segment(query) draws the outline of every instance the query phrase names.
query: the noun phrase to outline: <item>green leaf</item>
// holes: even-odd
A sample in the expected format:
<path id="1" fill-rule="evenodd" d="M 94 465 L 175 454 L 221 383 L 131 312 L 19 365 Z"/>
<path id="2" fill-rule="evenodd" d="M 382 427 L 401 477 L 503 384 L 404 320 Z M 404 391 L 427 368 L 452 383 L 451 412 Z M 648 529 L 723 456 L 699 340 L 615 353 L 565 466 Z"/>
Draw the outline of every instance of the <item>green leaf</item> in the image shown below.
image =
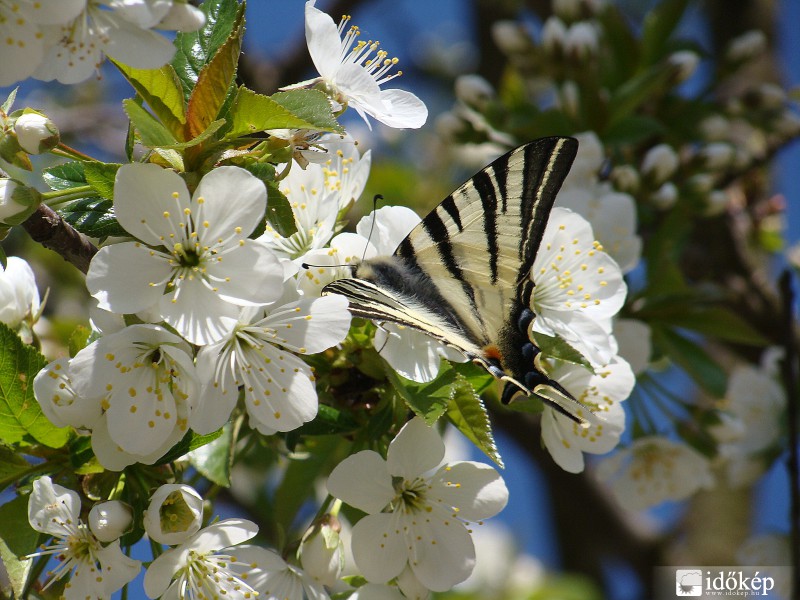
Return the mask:
<path id="1" fill-rule="evenodd" d="M 674 70 L 671 66 L 664 64 L 657 64 L 639 73 L 615 89 L 608 104 L 610 109 L 609 122 L 609 128 L 612 129 L 617 126 L 619 122 L 626 118 L 634 112 L 643 104 L 649 100 L 655 95 L 663 92 L 674 77 Z"/>
<path id="2" fill-rule="evenodd" d="M 270 98 L 288 110 L 294 115 L 313 125 L 313 129 L 343 133 L 344 129 L 338 122 L 333 113 L 329 98 L 323 91 L 314 89 L 298 89 L 273 94 Z"/>
<path id="3" fill-rule="evenodd" d="M 11 91 L 5 101 L 0 105 L 0 109 L 7 114 L 11 112 L 11 109 L 16 98 L 17 93 L 19 88 L 17 87 Z"/>
<path id="4" fill-rule="evenodd" d="M 545 357 L 550 357 L 575 364 L 581 365 L 594 372 L 590 362 L 578 351 L 561 338 L 557 336 L 549 336 L 545 334 L 534 331 L 533 334 L 534 342 L 541 351 Z"/>
<path id="5" fill-rule="evenodd" d="M 230 487 L 230 475 L 232 466 L 234 445 L 233 432 L 233 427 L 230 422 L 223 427 L 221 435 L 212 441 L 191 451 L 189 455 L 190 463 L 196 468 L 198 472 L 212 482 L 223 487 Z"/>
<path id="6" fill-rule="evenodd" d="M 67 222 L 80 232 L 91 237 L 101 238 L 112 236 L 124 236 L 129 234 L 119 225 L 114 215 L 112 201 L 93 197 L 71 201 L 61 206 L 58 211 Z"/>
<path id="7" fill-rule="evenodd" d="M 228 39 L 231 33 L 243 19 L 245 5 L 233 0 L 204 1 L 200 6 L 206 17 L 205 25 L 199 30 L 192 32 L 179 32 L 176 36 L 175 43 L 177 50 L 171 63 L 183 88 L 184 99 L 188 102 L 202 69 L 213 59 L 219 49 Z"/>
<path id="8" fill-rule="evenodd" d="M 498 450 L 493 437 L 491 426 L 485 406 L 481 399 L 467 379 L 460 374 L 456 374 L 456 379 L 451 400 L 447 408 L 447 416 L 454 425 L 483 452 L 499 466 L 503 468 L 504 464 Z"/>
<path id="9" fill-rule="evenodd" d="M 129 119 L 138 133 L 141 141 L 144 146 L 152 148 L 170 146 L 179 142 L 167 128 L 133 99 L 125 99 L 123 102 L 123 108 Z"/>
<path id="10" fill-rule="evenodd" d="M 68 341 L 68 346 L 69 356 L 73 357 L 81 350 L 89 344 L 89 339 L 92 334 L 92 330 L 90 328 L 83 325 L 78 325 L 71 334 Z"/>
<path id="11" fill-rule="evenodd" d="M 663 0 L 647 13 L 644 21 L 641 41 L 642 47 L 641 66 L 649 66 L 661 60 L 664 56 L 667 43 L 681 19 L 688 5 L 688 0 Z"/>
<path id="12" fill-rule="evenodd" d="M 43 178 L 47 184 L 52 190 L 57 191 L 67 190 L 76 187 L 83 186 L 87 184 L 84 168 L 84 163 L 78 162 L 70 162 L 47 168 L 43 170 Z"/>
<path id="13" fill-rule="evenodd" d="M 277 233 L 284 237 L 288 237 L 297 232 L 297 227 L 291 206 L 285 195 L 279 190 L 279 185 L 275 180 L 275 167 L 268 163 L 257 162 L 250 160 L 240 165 L 260 179 L 267 186 L 268 196 L 266 218 Z"/>
<path id="14" fill-rule="evenodd" d="M 332 115 L 329 102 L 324 94 L 317 90 L 299 90 L 267 96 L 252 91 L 244 87 L 240 87 L 230 112 L 231 128 L 225 135 L 229 139 L 251 135 L 257 132 L 275 129 L 309 129 L 327 131 L 340 131 L 339 127 Z"/>
<path id="15" fill-rule="evenodd" d="M 174 68 L 170 65 L 166 65 L 158 69 L 136 69 L 109 59 L 120 71 L 157 117 L 177 139 L 183 140 L 184 128 L 186 121 L 185 107 L 182 87 Z"/>
<path id="16" fill-rule="evenodd" d="M 86 182 L 94 188 L 101 197 L 108 199 L 113 199 L 115 177 L 118 170 L 122 165 L 117 163 L 88 162 L 83 164 Z"/>
<path id="17" fill-rule="evenodd" d="M 8 582 L 15 598 L 23 598 L 23 592 L 33 563 L 33 559 L 24 559 L 20 558 L 36 551 L 40 534 L 31 528 L 28 521 L 28 498 L 24 496 L 18 496 L 0 507 L 0 557 L 8 575 Z M 3 590 L 7 598 L 12 595 Z M 0 584 L 4 588 L 6 583 Z"/>
<path id="18" fill-rule="evenodd" d="M 211 122 L 208 127 L 199 135 L 185 142 L 180 142 L 158 148 L 157 150 L 163 150 L 168 149 L 177 150 L 181 150 L 198 145 L 213 137 L 215 133 L 221 129 L 227 122 L 223 119 Z"/>
<path id="19" fill-rule="evenodd" d="M 16 481 L 19 477 L 31 468 L 30 464 L 12 448 L 8 446 L 0 444 L 0 491 Z"/>
<path id="20" fill-rule="evenodd" d="M 722 398 L 726 394 L 727 376 L 724 370 L 702 347 L 671 329 L 665 327 L 655 326 L 652 330 L 653 340 L 657 351 L 663 352 L 677 365 L 689 374 L 699 386 L 708 393 L 717 398 Z"/>
<path id="21" fill-rule="evenodd" d="M 688 329 L 718 339 L 743 344 L 763 347 L 769 345 L 770 341 L 752 326 L 730 310 L 719 306 L 705 306 L 694 304 L 688 304 L 684 301 L 672 304 L 657 312 L 644 311 L 649 320 L 656 320 L 674 327 Z"/>
<path id="22" fill-rule="evenodd" d="M 359 425 L 353 418 L 349 412 L 343 411 L 327 405 L 320 404 L 318 408 L 318 415 L 310 422 L 306 423 L 294 431 L 300 436 L 309 435 L 313 436 L 351 433 L 357 430 Z"/>
<path id="23" fill-rule="evenodd" d="M 210 61 L 205 64 L 199 73 L 196 83 L 189 98 L 186 117 L 186 130 L 189 138 L 195 138 L 205 131 L 213 121 L 217 119 L 228 95 L 236 91 L 233 89 L 244 32 L 244 6 L 238 14 L 229 38 L 219 48 Z"/>
<path id="24" fill-rule="evenodd" d="M 195 433 L 191 431 L 187 432 L 185 436 L 163 456 L 154 465 L 163 465 L 172 462 L 194 450 L 212 442 L 223 434 L 223 428 L 209 434 L 201 435 Z"/>
<path id="25" fill-rule="evenodd" d="M 662 135 L 666 129 L 664 125 L 656 119 L 648 116 L 634 115 L 628 117 L 618 121 L 606 130 L 602 135 L 604 142 L 612 146 L 624 146 L 635 145 L 649 138 Z"/>
<path id="26" fill-rule="evenodd" d="M 396 391 L 414 413 L 424 419 L 429 426 L 435 423 L 446 411 L 449 403 L 455 393 L 454 386 L 458 374 L 447 361 L 442 361 L 438 376 L 433 381 L 420 384 L 404 378 L 387 365 L 386 372 L 388 378 Z"/>
<path id="27" fill-rule="evenodd" d="M 0 356 L 0 441 L 10 444 L 22 442 L 28 434 L 38 442 L 53 448 L 63 447 L 67 442 L 70 428 L 57 428 L 45 417 L 33 395 L 33 380 L 36 375 L 47 363 L 46 359 L 34 348 L 23 343 L 15 333 L 4 324 L 0 323 L 0 344 L 3 350 Z"/>

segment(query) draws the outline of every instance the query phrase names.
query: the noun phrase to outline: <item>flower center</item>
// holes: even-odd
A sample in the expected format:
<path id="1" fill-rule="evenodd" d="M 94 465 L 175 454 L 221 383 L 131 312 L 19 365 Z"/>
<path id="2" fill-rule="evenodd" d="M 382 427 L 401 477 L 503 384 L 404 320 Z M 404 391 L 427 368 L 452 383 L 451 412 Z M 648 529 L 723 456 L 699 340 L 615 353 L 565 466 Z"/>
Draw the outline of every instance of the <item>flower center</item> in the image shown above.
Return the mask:
<path id="1" fill-rule="evenodd" d="M 429 486 L 423 479 L 418 477 L 413 480 L 407 480 L 401 477 L 393 477 L 393 486 L 397 494 L 394 501 L 398 509 L 408 513 L 416 513 L 427 509 L 429 505 L 426 496 Z"/>

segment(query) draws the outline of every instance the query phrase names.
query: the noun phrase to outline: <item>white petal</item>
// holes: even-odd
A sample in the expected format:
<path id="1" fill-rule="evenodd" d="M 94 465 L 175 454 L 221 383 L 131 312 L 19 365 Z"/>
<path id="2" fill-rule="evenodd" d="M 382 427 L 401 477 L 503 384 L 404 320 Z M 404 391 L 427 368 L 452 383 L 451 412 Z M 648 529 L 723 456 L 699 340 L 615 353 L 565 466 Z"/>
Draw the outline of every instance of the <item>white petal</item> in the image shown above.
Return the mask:
<path id="1" fill-rule="evenodd" d="M 11 85 L 30 76 L 45 57 L 42 41 L 39 37 L 40 29 L 32 19 L 26 18 L 27 15 L 15 15 L 5 5 L 0 8 L 0 38 L 3 44 L 3 58 L 0 62 L 0 87 Z"/>
<path id="2" fill-rule="evenodd" d="M 407 91 L 396 89 L 382 90 L 379 97 L 385 108 L 382 114 L 370 113 L 373 117 L 390 127 L 402 129 L 407 128 L 417 129 L 423 126 L 427 120 L 428 112 L 426 105 L 415 95 Z"/>
<path id="3" fill-rule="evenodd" d="M 475 551 L 472 539 L 465 526 L 455 519 L 443 521 L 436 518 L 426 519 L 415 519 L 415 516 L 407 515 L 403 524 L 409 527 L 409 538 L 414 540 L 412 554 L 409 555 L 409 565 L 421 584 L 433 591 L 446 591 L 469 577 L 475 565 Z"/>
<path id="4" fill-rule="evenodd" d="M 402 206 L 384 206 L 364 217 L 358 222 L 356 230 L 359 235 L 368 240 L 374 245 L 379 255 L 391 255 L 411 230 L 421 222 L 421 218 L 410 208 Z"/>
<path id="5" fill-rule="evenodd" d="M 117 171 L 114 189 L 114 202 L 117 219 L 124 229 L 137 238 L 153 246 L 168 245 L 171 250 L 170 234 L 177 234 L 183 230 L 178 224 L 185 220 L 183 210 L 190 207 L 190 197 L 185 182 L 174 172 L 151 163 L 133 163 L 124 165 Z"/>
<path id="6" fill-rule="evenodd" d="M 341 39 L 336 25 L 331 17 L 315 7 L 313 0 L 305 3 L 305 32 L 309 52 L 315 67 L 325 80 L 332 80 L 336 74 L 342 49 Z"/>
<path id="7" fill-rule="evenodd" d="M 334 346 L 342 341 L 349 331 L 351 316 L 347 310 L 348 302 L 343 296 L 333 295 L 309 300 L 305 299 L 271 310 L 266 318 L 258 324 L 272 329 L 280 337 L 275 341 L 284 347 L 303 354 L 315 354 Z"/>
<path id="8" fill-rule="evenodd" d="M 105 414 L 94 424 L 91 441 L 92 449 L 99 463 L 107 470 L 116 472 L 120 472 L 128 466 L 137 462 L 137 457 L 131 454 L 124 452 L 111 438 L 109 433 Z"/>
<path id="9" fill-rule="evenodd" d="M 76 394 L 72 388 L 69 376 L 69 359 L 61 358 L 49 364 L 38 373 L 34 380 L 34 390 L 35 396 L 45 415 L 57 427 L 71 426 L 77 428 L 92 427 L 102 413 L 100 401 L 96 398 L 92 399 L 82 397 Z"/>
<path id="10" fill-rule="evenodd" d="M 376 331 L 373 341 L 374 346 L 382 357 L 394 370 L 407 379 L 420 383 L 426 383 L 434 380 L 438 374 L 445 347 L 440 342 L 417 330 L 402 327 L 392 323 L 386 323 Z"/>
<path id="11" fill-rule="evenodd" d="M 354 593 L 350 596 L 350 600 L 405 600 L 406 597 L 397 588 L 392 586 L 372 583 L 367 584 L 357 588 Z"/>
<path id="12" fill-rule="evenodd" d="M 471 521 L 479 521 L 494 516 L 504 509 L 508 500 L 508 491 L 503 479 L 494 468 L 482 463 L 466 461 L 444 466 L 429 480 L 432 488 L 430 493 L 455 510 L 459 518 Z"/>
<path id="13" fill-rule="evenodd" d="M 234 235 L 237 227 L 242 229 L 240 239 L 246 239 L 256 226 L 264 218 L 267 202 L 267 192 L 263 182 L 244 169 L 232 166 L 222 166 L 211 171 L 201 179 L 193 196 L 193 203 L 197 205 L 197 218 L 200 223 L 208 222 L 203 235 L 211 239 L 219 237 L 226 239 Z"/>
<path id="14" fill-rule="evenodd" d="M 95 24 L 97 28 L 97 36 L 103 36 L 101 44 L 104 52 L 109 56 L 120 62 L 138 69 L 156 69 L 170 62 L 175 52 L 175 47 L 169 40 L 155 32 L 143 29 L 123 19 L 109 15 L 103 11 L 103 18 L 95 13 Z"/>
<path id="15" fill-rule="evenodd" d="M 161 296 L 159 300 L 159 311 L 166 322 L 177 330 L 185 339 L 194 344 L 204 345 L 218 341 L 228 333 L 228 319 L 238 312 L 235 306 L 221 299 L 218 294 L 208 289 L 204 283 L 198 279 L 185 279 L 176 286 L 179 290 L 176 298 L 172 295 Z"/>
<path id="16" fill-rule="evenodd" d="M 335 467 L 328 479 L 327 484 L 328 491 L 331 495 L 356 508 L 370 514 L 379 512 L 391 501 L 395 493 L 392 484 L 392 478 L 387 469 L 386 463 L 376 452 L 369 450 L 364 450 L 350 456 Z"/>
<path id="17" fill-rule="evenodd" d="M 578 311 L 561 311 L 549 310 L 545 313 L 537 315 L 532 326 L 533 330 L 550 336 L 557 335 L 578 351 L 594 365 L 605 365 L 611 360 L 615 352 L 616 341 L 610 333 L 611 321 L 599 322 L 590 316 Z"/>
<path id="18" fill-rule="evenodd" d="M 444 456 L 445 447 L 441 437 L 435 429 L 427 425 L 423 419 L 416 417 L 406 423 L 389 446 L 387 454 L 387 465 L 389 472 L 394 476 L 400 476 L 408 480 L 413 479 L 439 465 Z"/>
<path id="19" fill-rule="evenodd" d="M 569 437 L 564 435 L 556 411 L 546 405 L 541 418 L 541 429 L 542 441 L 555 462 L 563 469 L 570 473 L 579 473 L 583 471 L 585 466 L 583 454 L 577 446 L 571 443 Z"/>
<path id="20" fill-rule="evenodd" d="M 352 551 L 356 565 L 361 573 L 368 580 L 375 583 L 384 583 L 400 574 L 406 565 L 408 558 L 405 539 L 395 513 L 379 513 L 365 516 L 353 527 L 351 542 Z"/>
<path id="21" fill-rule="evenodd" d="M 147 309 L 157 304 L 164 290 L 164 284 L 152 285 L 166 280 L 171 270 L 166 258 L 159 254 L 153 255 L 147 247 L 133 242 L 124 242 L 102 248 L 92 259 L 86 278 L 86 285 L 89 293 L 97 299 L 99 308 L 120 314 L 130 314 Z"/>
<path id="22" fill-rule="evenodd" d="M 32 527 L 37 531 L 64 538 L 72 534 L 77 527 L 81 504 L 80 499 L 77 493 L 52 482 L 50 476 L 43 476 L 33 482 L 33 488 L 28 503 L 28 520 Z"/>
<path id="23" fill-rule="evenodd" d="M 87 0 L 38 0 L 35 2 L 31 2 L 25 7 L 32 19 L 37 23 L 45 25 L 54 25 L 63 24 L 73 20 L 86 8 Z"/>
<path id="24" fill-rule="evenodd" d="M 119 540 L 115 540 L 109 544 L 96 550 L 96 555 L 102 567 L 102 581 L 105 591 L 109 596 L 131 581 L 137 576 L 141 569 L 141 565 L 140 561 L 132 559 L 123 553 L 119 545 Z"/>
<path id="25" fill-rule="evenodd" d="M 220 299 L 238 305 L 257 305 L 269 303 L 279 298 L 283 288 L 283 269 L 274 253 L 262 243 L 250 239 L 242 241 L 240 246 L 231 249 L 224 257 L 215 257 L 207 267 L 209 276 L 213 277 Z"/>

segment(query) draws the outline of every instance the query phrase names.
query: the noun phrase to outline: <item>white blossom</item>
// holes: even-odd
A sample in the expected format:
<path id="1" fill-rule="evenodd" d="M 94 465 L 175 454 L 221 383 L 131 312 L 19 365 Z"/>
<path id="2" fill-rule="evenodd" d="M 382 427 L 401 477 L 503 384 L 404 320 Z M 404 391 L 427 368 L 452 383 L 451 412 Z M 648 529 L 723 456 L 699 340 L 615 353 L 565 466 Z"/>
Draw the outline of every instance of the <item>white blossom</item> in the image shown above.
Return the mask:
<path id="1" fill-rule="evenodd" d="M 668 62 L 677 69 L 677 81 L 683 81 L 691 77 L 696 70 L 699 64 L 700 58 L 698 54 L 689 50 L 683 50 L 672 53 L 668 58 Z"/>
<path id="2" fill-rule="evenodd" d="M 308 299 L 287 293 L 286 299 L 264 308 L 243 308 L 238 319 L 227 319 L 228 332 L 220 342 L 201 348 L 197 358 L 198 371 L 212 376 L 202 389 L 192 428 L 201 433 L 208 433 L 220 427 L 226 422 L 238 399 L 240 386 L 244 386 L 244 399 L 251 425 L 266 435 L 279 431 L 290 431 L 313 419 L 317 415 L 318 405 L 313 370 L 298 356 L 319 353 L 341 342 L 348 332 L 351 319 L 345 298 L 337 295 Z"/>
<path id="3" fill-rule="evenodd" d="M 260 598 L 287 600 L 328 600 L 329 596 L 322 585 L 302 569 L 296 566 L 288 564 L 283 558 L 273 551 L 264 548 L 251 546 L 242 548 L 238 555 L 255 568 L 248 574 L 247 583 L 258 593 Z"/>
<path id="4" fill-rule="evenodd" d="M 190 486 L 183 484 L 162 484 L 152 495 L 147 509 L 144 514 L 143 525 L 149 537 L 159 543 L 167 545 L 176 545 L 182 543 L 199 531 L 203 518 L 203 498 Z"/>
<path id="5" fill-rule="evenodd" d="M 767 44 L 767 40 L 763 31 L 759 30 L 751 30 L 742 34 L 730 41 L 726 49 L 725 56 L 727 60 L 734 62 L 743 62 L 759 55 L 766 49 Z"/>
<path id="6" fill-rule="evenodd" d="M 39 66 L 34 73 L 34 77 L 46 81 L 56 80 L 65 84 L 79 83 L 97 73 L 105 55 L 132 67 L 140 69 L 156 69 L 168 63 L 175 53 L 175 46 L 166 38 L 150 29 L 168 26 L 169 21 L 163 21 L 169 16 L 173 4 L 172 0 L 84 0 L 84 6 L 81 11 L 73 20 L 48 27 L 44 36 L 51 41 Z M 191 26 L 188 21 L 177 19 L 182 27 Z M 195 18 L 193 25 L 198 29 L 203 23 Z"/>
<path id="7" fill-rule="evenodd" d="M 416 96 L 407 91 L 395 89 L 381 90 L 380 86 L 402 73 L 389 74 L 397 63 L 397 59 L 388 59 L 386 51 L 380 50 L 378 41 L 357 41 L 361 30 L 352 25 L 342 37 L 349 18 L 344 18 L 337 27 L 332 18 L 314 7 L 314 0 L 306 2 L 305 12 L 306 22 L 306 39 L 312 60 L 321 77 L 308 83 L 322 81 L 337 102 L 343 106 L 351 106 L 368 124 L 367 115 L 391 127 L 398 128 L 420 128 L 427 119 L 427 108 Z"/>
<path id="8" fill-rule="evenodd" d="M 633 319 L 616 319 L 614 325 L 614 333 L 618 346 L 618 354 L 627 361 L 635 375 L 642 373 L 648 368 L 652 352 L 651 329 L 645 322 Z"/>
<path id="9" fill-rule="evenodd" d="M 22 185 L 11 179 L 4 178 L 0 178 L 0 225 L 17 225 L 23 222 L 34 211 L 41 201 L 40 195 L 33 189 Z"/>
<path id="10" fill-rule="evenodd" d="M 88 516 L 90 530 L 100 542 L 108 543 L 118 539 L 126 532 L 130 529 L 133 519 L 133 515 L 130 506 L 118 500 L 110 500 L 93 505 Z"/>
<path id="11" fill-rule="evenodd" d="M 216 341 L 224 335 L 223 318 L 236 314 L 237 307 L 263 304 L 275 300 L 282 292 L 283 270 L 274 254 L 263 244 L 247 237 L 263 217 L 266 207 L 266 190 L 262 182 L 245 170 L 237 167 L 219 167 L 203 177 L 191 198 L 183 180 L 175 173 L 152 164 L 135 163 L 122 166 L 117 172 L 114 195 L 116 215 L 120 224 L 140 241 L 119 243 L 103 247 L 92 259 L 86 279 L 87 287 L 102 309 L 123 314 L 155 309 L 162 318 L 190 342 L 201 345 Z"/>
<path id="12" fill-rule="evenodd" d="M 351 544 L 356 566 L 369 582 L 385 583 L 401 574 L 407 565 L 422 585 L 434 591 L 443 591 L 466 579 L 474 568 L 475 550 L 466 523 L 480 521 L 498 513 L 507 504 L 508 492 L 502 479 L 494 469 L 481 463 L 459 462 L 442 466 L 432 474 L 425 475 L 439 464 L 444 454 L 444 445 L 438 433 L 418 417 L 406 424 L 391 443 L 385 460 L 374 451 L 365 450 L 350 456 L 337 466 L 327 480 L 330 494 L 367 513 L 353 528 Z"/>
<path id="13" fill-rule="evenodd" d="M 301 564 L 306 573 L 323 585 L 332 586 L 336 583 L 344 567 L 344 552 L 343 543 L 339 534 L 340 527 L 336 519 L 329 516 L 325 520 L 311 527 L 302 539 L 299 552 Z"/>
<path id="14" fill-rule="evenodd" d="M 609 486 L 618 504 L 630 510 L 639 510 L 651 507 L 668 500 L 677 501 L 686 499 L 701 489 L 713 487 L 714 482 L 709 460 L 698 452 L 685 444 L 657 436 L 647 436 L 635 440 L 631 445 L 600 461 L 596 473 L 598 478 Z"/>
<path id="15" fill-rule="evenodd" d="M 582 404 L 590 409 L 594 416 L 586 428 L 546 404 L 542 417 L 542 439 L 546 448 L 557 464 L 566 471 L 576 473 L 584 469 L 583 453 L 602 454 L 609 452 L 616 446 L 625 427 L 625 414 L 621 404 L 630 395 L 635 383 L 635 377 L 628 363 L 619 357 L 614 357 L 609 364 L 596 369 L 594 373 L 580 365 L 551 360 L 549 365 L 548 376 L 559 383 Z M 577 416 L 587 418 L 580 411 Z"/>
<path id="16" fill-rule="evenodd" d="M 679 159 L 677 154 L 673 148 L 667 144 L 659 144 L 649 149 L 642 160 L 641 167 L 642 174 L 651 178 L 657 185 L 663 183 L 673 175 L 679 166 Z"/>
<path id="17" fill-rule="evenodd" d="M 0 321 L 14 330 L 24 321 L 36 315 L 39 310 L 40 299 L 33 271 L 28 263 L 22 258 L 12 256 L 7 259 L 6 269 L 0 268 Z"/>
<path id="18" fill-rule="evenodd" d="M 43 115 L 35 112 L 28 112 L 19 116 L 14 123 L 14 132 L 21 148 L 26 152 L 30 154 L 38 154 L 50 150 L 58 144 L 59 140 L 59 132 L 55 125 L 50 119 Z"/>
<path id="19" fill-rule="evenodd" d="M 140 569 L 140 562 L 127 557 L 119 547 L 119 541 L 115 540 L 104 546 L 80 519 L 80 499 L 77 493 L 52 482 L 50 477 L 44 476 L 34 481 L 28 504 L 28 519 L 33 529 L 53 537 L 52 543 L 41 547 L 40 551 L 29 556 L 54 555 L 60 560 L 59 565 L 49 574 L 52 578 L 48 585 L 72 572 L 71 576 L 65 588 L 63 597 L 67 600 L 107 600 L 116 591 L 135 578 Z"/>
<path id="20" fill-rule="evenodd" d="M 237 553 L 239 548 L 231 548 L 257 535 L 258 527 L 251 521 L 235 518 L 220 521 L 200 530 L 180 545 L 170 549 L 159 556 L 147 569 L 144 580 L 144 589 L 149 598 L 155 599 L 160 597 L 165 600 L 199 600 L 223 596 L 240 599 L 256 597 L 255 591 L 250 584 L 249 573 L 258 567 L 250 560 L 239 560 Z"/>
<path id="21" fill-rule="evenodd" d="M 663 210 L 667 210 L 673 206 L 674 206 L 678 198 L 678 188 L 671 182 L 666 182 L 657 189 L 649 198 L 650 202 L 657 208 Z"/>
<path id="22" fill-rule="evenodd" d="M 536 315 L 532 330 L 551 336 L 557 335 L 596 365 L 606 365 L 614 354 L 615 342 L 611 333 L 611 319 L 620 309 L 625 299 L 627 289 L 619 267 L 595 238 L 588 222 L 579 215 L 567 209 L 556 207 L 552 211 L 531 271 L 531 277 L 535 285 L 531 306 Z"/>

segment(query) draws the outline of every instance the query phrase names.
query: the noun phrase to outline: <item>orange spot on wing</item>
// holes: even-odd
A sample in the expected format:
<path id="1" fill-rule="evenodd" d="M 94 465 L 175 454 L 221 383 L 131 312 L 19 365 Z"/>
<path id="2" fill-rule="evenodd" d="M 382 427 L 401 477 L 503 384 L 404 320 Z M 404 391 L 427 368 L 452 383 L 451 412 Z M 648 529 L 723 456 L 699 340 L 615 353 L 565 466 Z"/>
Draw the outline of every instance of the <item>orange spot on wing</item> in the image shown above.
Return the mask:
<path id="1" fill-rule="evenodd" d="M 500 349 L 496 345 L 492 344 L 484 347 L 483 349 L 484 357 L 488 359 L 493 359 L 501 363 L 503 359 Z"/>

